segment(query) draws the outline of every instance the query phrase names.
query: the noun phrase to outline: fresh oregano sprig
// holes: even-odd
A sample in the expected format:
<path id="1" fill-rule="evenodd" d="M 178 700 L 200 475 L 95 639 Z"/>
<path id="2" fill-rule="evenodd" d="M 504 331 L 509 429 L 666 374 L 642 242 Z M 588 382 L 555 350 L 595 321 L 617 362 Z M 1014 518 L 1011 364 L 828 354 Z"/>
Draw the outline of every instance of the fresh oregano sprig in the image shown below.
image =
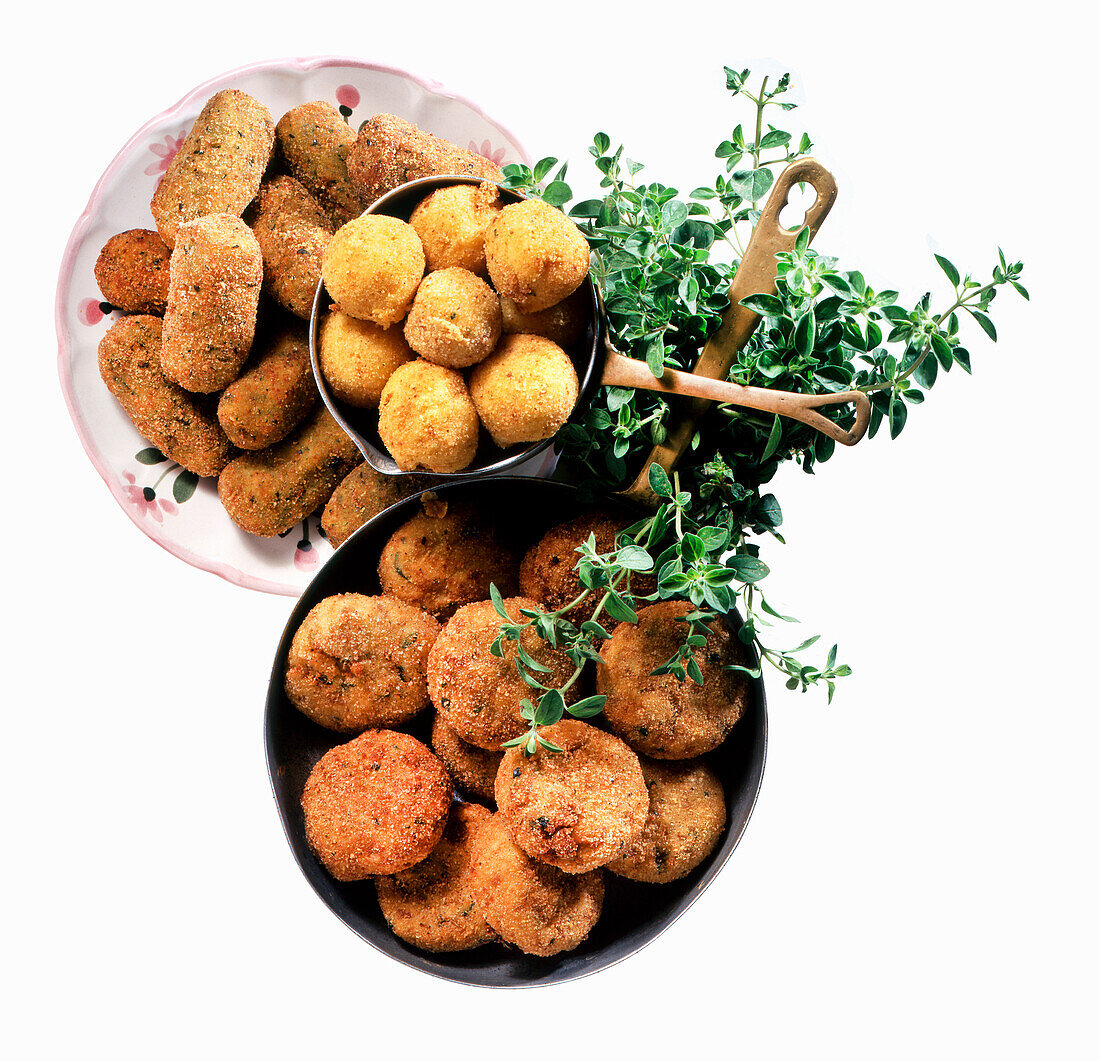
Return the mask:
<path id="1" fill-rule="evenodd" d="M 593 251 L 592 275 L 604 300 L 611 341 L 620 352 L 645 361 L 656 376 L 667 367 L 691 368 L 728 306 L 728 287 L 778 170 L 813 149 L 809 135 L 780 128 L 767 119 L 793 111 L 789 75 L 753 85 L 750 71 L 725 68 L 726 88 L 749 112 L 715 148 L 723 172 L 685 197 L 667 185 L 640 179 L 645 168 L 599 132 L 589 149 L 600 178 L 601 197 L 576 203 L 569 212 L 585 232 Z M 872 397 L 871 436 L 885 423 L 896 438 L 929 388 L 956 364 L 971 372 L 970 352 L 963 344 L 962 321 L 971 318 L 990 340 L 998 337 L 988 311 L 999 290 L 1009 285 L 1026 299 L 1021 262 L 1010 262 L 1001 251 L 988 283 L 971 278 L 940 254 L 935 259 L 954 290 L 944 309 L 933 311 L 930 293 L 908 309 L 893 289 L 874 290 L 861 271 L 841 269 L 835 259 L 810 248 L 806 229 L 790 253 L 778 255 L 776 293 L 743 300 L 763 320 L 732 366 L 729 378 L 739 383 L 815 394 L 859 388 Z M 766 602 L 757 584 L 769 572 L 752 537 L 769 535 L 782 542 L 780 501 L 763 489 L 783 462 L 797 459 L 808 473 L 835 453 L 833 441 L 799 422 L 732 407 L 720 407 L 702 423 L 671 484 L 662 471 L 650 481 L 662 502 L 654 517 L 639 524 L 658 579 L 658 598 L 685 598 L 709 616 L 740 606 L 744 621 L 739 636 L 782 673 L 791 689 L 825 685 L 831 700 L 837 679 L 851 673 L 832 647 L 821 666 L 805 662 L 801 655 L 819 640 L 815 636 L 788 650 L 765 645 L 758 635 L 774 621 L 793 622 Z M 563 461 L 579 478 L 604 494 L 627 485 L 648 448 L 664 440 L 673 411 L 664 395 L 610 386 L 599 390 L 582 415 L 558 435 Z M 547 158 L 533 167 L 506 166 L 506 185 L 564 208 L 573 198 L 564 167 Z M 543 637 L 553 629 L 576 663 L 593 657 L 602 631 L 559 625 L 560 614 L 545 620 L 529 617 Z M 693 677 L 689 661 L 701 618 L 685 624 L 685 642 L 662 669 L 684 680 Z M 623 569 L 614 553 L 602 558 L 581 556 L 581 571 L 600 571 L 601 586 L 619 586 Z M 553 697 L 540 716 L 541 700 L 530 708 L 531 732 L 538 746 L 538 717 L 552 717 L 558 703 Z M 854 420 L 850 408 L 838 405 L 822 411 L 846 427 Z M 632 595 L 620 592 L 623 602 L 633 608 Z"/>

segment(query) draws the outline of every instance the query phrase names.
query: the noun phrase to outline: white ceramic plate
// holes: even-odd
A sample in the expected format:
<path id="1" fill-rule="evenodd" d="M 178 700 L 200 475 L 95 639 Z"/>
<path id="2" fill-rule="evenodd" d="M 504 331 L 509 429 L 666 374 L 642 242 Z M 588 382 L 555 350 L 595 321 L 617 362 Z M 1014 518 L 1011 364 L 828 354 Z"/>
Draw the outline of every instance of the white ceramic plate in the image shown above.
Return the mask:
<path id="1" fill-rule="evenodd" d="M 119 313 L 103 303 L 92 271 L 100 249 L 110 236 L 130 228 L 154 228 L 148 203 L 160 178 L 206 100 L 215 92 L 230 87 L 245 91 L 266 105 L 276 121 L 294 105 L 322 98 L 338 106 L 353 128 L 377 112 L 392 112 L 437 135 L 482 154 L 500 164 L 527 159 L 519 141 L 469 101 L 403 71 L 340 57 L 318 57 L 264 62 L 234 70 L 196 87 L 175 105 L 147 123 L 123 147 L 98 182 L 67 243 L 59 277 L 56 304 L 60 383 L 83 448 L 120 505 L 145 534 L 184 561 L 248 588 L 297 596 L 332 550 L 312 516 L 280 538 L 262 539 L 244 533 L 229 520 L 218 500 L 215 479 L 201 480 L 192 493 L 189 475 L 162 457 L 139 435 L 98 376 L 97 343 Z M 529 475 L 544 472 L 542 456 L 538 467 L 525 469 Z"/>

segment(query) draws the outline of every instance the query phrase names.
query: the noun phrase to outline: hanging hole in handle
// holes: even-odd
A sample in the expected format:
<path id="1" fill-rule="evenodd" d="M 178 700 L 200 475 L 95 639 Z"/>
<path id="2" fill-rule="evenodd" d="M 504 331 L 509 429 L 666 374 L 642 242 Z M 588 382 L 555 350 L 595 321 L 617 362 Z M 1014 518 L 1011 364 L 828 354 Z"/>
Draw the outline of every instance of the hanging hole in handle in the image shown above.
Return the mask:
<path id="1" fill-rule="evenodd" d="M 818 198 L 816 190 L 813 185 L 803 182 L 799 182 L 793 186 L 788 194 L 787 201 L 778 216 L 779 223 L 786 232 L 795 232 L 804 225 L 808 213 L 816 203 Z"/>

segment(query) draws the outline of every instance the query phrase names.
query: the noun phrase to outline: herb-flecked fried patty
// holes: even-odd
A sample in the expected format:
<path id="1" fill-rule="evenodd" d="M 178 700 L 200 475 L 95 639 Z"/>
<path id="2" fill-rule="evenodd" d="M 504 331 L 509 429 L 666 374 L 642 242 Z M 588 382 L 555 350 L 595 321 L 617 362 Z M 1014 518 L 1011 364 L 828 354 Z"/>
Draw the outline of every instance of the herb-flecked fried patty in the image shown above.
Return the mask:
<path id="1" fill-rule="evenodd" d="M 428 856 L 443 835 L 453 795 L 453 786 L 441 763 L 426 746 L 408 734 L 390 730 L 368 730 L 350 742 L 332 749 L 321 758 L 307 779 L 302 796 L 306 838 L 323 866 L 338 881 L 362 880 L 377 874 L 393 874 L 409 868 Z"/>
<path id="2" fill-rule="evenodd" d="M 515 842 L 528 856 L 570 873 L 586 873 L 622 856 L 641 834 L 649 809 L 649 798 L 638 757 L 623 741 L 588 724 L 572 719 L 566 719 L 540 730 L 541 737 L 563 749 L 557 753 L 541 747 L 528 757 L 522 748 L 507 749 L 498 771 L 495 789 L 500 816 Z"/>
<path id="3" fill-rule="evenodd" d="M 491 803 L 495 802 L 495 778 L 503 753 L 498 750 L 482 749 L 461 739 L 446 723 L 440 713 L 436 711 L 431 736 L 431 746 L 444 765 L 457 787 L 474 796 Z"/>
<path id="4" fill-rule="evenodd" d="M 539 600 L 549 611 L 556 611 L 575 599 L 582 589 L 576 568 L 581 556 L 576 550 L 591 534 L 595 535 L 596 553 L 607 554 L 616 548 L 616 536 L 630 524 L 626 518 L 595 509 L 584 513 L 552 528 L 535 544 L 528 549 L 522 561 L 519 577 L 520 590 L 524 595 Z M 567 611 L 566 617 L 577 624 L 591 617 L 601 595 L 593 592 L 582 603 Z M 656 591 L 656 578 L 651 574 L 640 574 L 636 572 L 631 574 L 631 591 L 636 596 L 646 596 Z"/>
<path id="5" fill-rule="evenodd" d="M 379 877 L 375 880 L 379 906 L 395 934 L 418 948 L 432 952 L 454 952 L 475 948 L 496 937 L 475 902 L 471 869 L 474 834 L 491 817 L 488 808 L 472 803 L 454 803 L 442 838 L 428 857 L 409 869 L 393 875 Z"/>
<path id="6" fill-rule="evenodd" d="M 730 665 L 747 666 L 751 662 L 747 651 L 719 619 L 707 624 L 706 644 L 693 652 L 703 678 L 701 687 L 689 677 L 682 680 L 671 674 L 652 674 L 675 654 L 689 632 L 680 617 L 692 611 L 692 605 L 681 601 L 665 601 L 638 610 L 638 624 L 620 623 L 602 649 L 597 674 L 597 692 L 608 696 L 603 713 L 611 728 L 636 750 L 657 759 L 686 759 L 705 754 L 722 744 L 746 709 L 752 686 L 744 673 L 727 669 Z"/>
<path id="7" fill-rule="evenodd" d="M 428 654 L 441 629 L 437 621 L 422 610 L 390 597 L 346 593 L 325 598 L 311 609 L 292 638 L 285 677 L 285 690 L 290 701 L 311 720 L 336 732 L 355 733 L 369 727 L 393 726 L 407 721 L 428 705 L 425 671 Z"/>
<path id="8" fill-rule="evenodd" d="M 600 916 L 604 894 L 603 871 L 568 875 L 555 868 L 529 859 L 513 841 L 499 814 L 494 814 L 479 829 L 475 837 L 473 867 L 475 900 L 486 921 L 503 939 L 529 954 L 549 956 L 576 948 L 584 941 Z"/>
<path id="9" fill-rule="evenodd" d="M 378 571 L 383 591 L 423 608 L 440 619 L 448 619 L 460 606 L 488 599 L 490 583 L 495 583 L 505 597 L 515 594 L 519 556 L 496 524 L 479 513 L 474 506 L 450 504 L 442 514 L 422 510 L 394 533 L 382 551 Z"/>
<path id="10" fill-rule="evenodd" d="M 528 723 L 521 717 L 521 700 L 538 695 L 524 681 L 515 665 L 517 653 L 515 641 L 504 641 L 502 658 L 490 653 L 503 621 L 490 600 L 461 607 L 450 619 L 434 645 L 428 661 L 428 687 L 432 701 L 448 726 L 462 739 L 483 749 L 494 750 L 526 731 Z M 554 649 L 530 627 L 522 632 L 519 643 L 532 659 L 549 670 L 538 677 L 549 687 L 559 687 L 574 674 L 574 663 L 562 652 Z M 502 604 L 514 623 L 526 621 L 520 609 L 538 609 L 537 602 L 521 597 L 505 598 Z M 575 688 L 565 695 L 575 699 Z"/>
<path id="11" fill-rule="evenodd" d="M 624 856 L 608 865 L 609 870 L 623 877 L 648 883 L 662 883 L 680 879 L 697 867 L 715 848 L 724 830 L 727 816 L 723 787 L 717 775 L 703 761 L 661 762 L 641 758 L 641 766 L 649 793 L 649 811 L 643 832 Z"/>

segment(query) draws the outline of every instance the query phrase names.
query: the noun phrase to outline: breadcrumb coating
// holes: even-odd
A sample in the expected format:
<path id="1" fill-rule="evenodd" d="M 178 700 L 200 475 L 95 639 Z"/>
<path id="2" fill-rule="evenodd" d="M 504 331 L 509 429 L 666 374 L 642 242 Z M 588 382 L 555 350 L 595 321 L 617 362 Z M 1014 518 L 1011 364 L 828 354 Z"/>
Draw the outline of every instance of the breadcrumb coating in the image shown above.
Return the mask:
<path id="1" fill-rule="evenodd" d="M 561 748 L 559 753 L 541 747 L 530 757 L 521 748 L 507 749 L 498 771 L 495 788 L 500 815 L 516 844 L 530 857 L 571 873 L 586 873 L 621 857 L 640 836 L 647 819 L 649 799 L 638 757 L 622 740 L 583 722 L 567 718 L 540 730 L 540 736 Z"/>
<path id="2" fill-rule="evenodd" d="M 276 127 L 276 140 L 279 153 L 291 175 L 301 182 L 320 203 L 338 225 L 360 215 L 364 206 L 358 191 L 351 182 L 347 170 L 347 154 L 356 139 L 356 134 L 336 108 L 326 101 L 311 101 L 293 108 L 283 115 Z"/>
<path id="3" fill-rule="evenodd" d="M 566 422 L 577 402 L 579 390 L 578 377 L 572 361 L 558 345 L 546 338 L 532 335 L 508 335 L 503 338 L 494 352 L 474 368 L 469 381 L 469 390 L 480 419 L 497 445 L 503 447 L 552 438 Z"/>
<path id="4" fill-rule="evenodd" d="M 169 458 L 199 476 L 217 476 L 231 460 L 234 452 L 231 442 L 204 401 L 165 377 L 160 366 L 162 323 L 160 319 L 147 315 L 135 315 L 118 319 L 104 335 L 97 348 L 100 375 L 140 434 Z"/>
<path id="5" fill-rule="evenodd" d="M 164 315 L 169 283 L 169 263 L 171 251 L 157 232 L 144 229 L 133 229 L 112 236 L 101 250 L 94 268 L 95 278 L 105 301 L 129 313 Z"/>
<path id="6" fill-rule="evenodd" d="M 435 712 L 431 736 L 431 746 L 442 762 L 458 788 L 489 803 L 495 803 L 495 778 L 503 753 L 499 750 L 485 750 L 463 740 L 446 724 L 441 713 Z"/>
<path id="7" fill-rule="evenodd" d="M 184 223 L 206 215 L 225 213 L 240 217 L 259 190 L 263 175 L 271 158 L 274 144 L 274 124 L 268 109 L 243 91 L 229 89 L 217 93 L 207 101 L 180 149 L 170 163 L 152 198 L 151 209 L 158 230 L 167 246 L 174 247 L 178 230 Z"/>
<path id="8" fill-rule="evenodd" d="M 294 635 L 288 655 L 284 685 L 289 700 L 315 723 L 341 733 L 357 733 L 369 727 L 393 726 L 408 721 L 427 706 L 426 667 L 428 654 L 441 629 L 437 620 L 421 610 L 392 597 L 345 593 L 326 598 L 311 609 Z"/>
<path id="9" fill-rule="evenodd" d="M 724 741 L 747 708 L 752 684 L 745 673 L 726 669 L 730 664 L 747 666 L 750 662 L 747 650 L 719 619 L 707 624 L 706 644 L 693 652 L 704 680 L 700 687 L 689 677 L 682 681 L 674 675 L 651 673 L 669 660 L 683 643 L 687 630 L 680 618 L 694 608 L 684 601 L 666 601 L 638 609 L 638 624 L 620 623 L 603 646 L 597 674 L 597 691 L 607 696 L 603 715 L 613 730 L 635 749 L 655 759 L 688 759 L 710 752 Z"/>
<path id="10" fill-rule="evenodd" d="M 475 837 L 472 867 L 475 901 L 488 924 L 506 941 L 526 953 L 546 957 L 577 948 L 586 938 L 600 917 L 604 895 L 604 878 L 601 870 L 578 874 L 566 874 L 551 866 L 529 859 L 513 841 L 500 815 L 494 813 L 478 830 Z"/>
<path id="11" fill-rule="evenodd" d="M 382 475 L 364 462 L 347 475 L 337 487 L 326 504 L 321 519 L 321 527 L 334 547 L 338 547 L 371 518 L 403 498 L 429 490 L 432 484 L 426 477 Z"/>
<path id="12" fill-rule="evenodd" d="M 426 746 L 408 734 L 391 730 L 368 730 L 350 742 L 332 749 L 321 758 L 307 779 L 301 799 L 307 842 L 327 871 L 338 881 L 356 881 L 378 874 L 393 874 L 409 868 L 429 856 L 443 835 L 453 796 L 453 786 L 441 763 Z"/>
<path id="13" fill-rule="evenodd" d="M 624 856 L 608 865 L 608 870 L 626 878 L 647 883 L 663 883 L 681 879 L 694 869 L 713 851 L 724 832 L 727 814 L 723 787 L 717 775 L 702 760 L 662 763 L 641 757 L 641 767 L 649 793 L 649 811 L 643 831 Z"/>
<path id="14" fill-rule="evenodd" d="M 499 300 L 488 284 L 467 269 L 452 267 L 428 274 L 418 288 L 404 327 L 405 338 L 412 349 L 432 363 L 458 369 L 465 368 L 484 360 L 494 350 L 501 333 L 501 312 Z"/>
<path id="15" fill-rule="evenodd" d="M 486 807 L 468 803 L 454 803 L 442 838 L 428 857 L 411 868 L 391 876 L 378 877 L 375 882 L 380 909 L 395 934 L 418 948 L 431 952 L 453 952 L 471 949 L 496 938 L 476 904 L 471 868 L 474 836 L 491 814 Z"/>
<path id="16" fill-rule="evenodd" d="M 459 266 L 480 275 L 486 274 L 485 235 L 489 225 L 502 208 L 497 188 L 491 184 L 475 185 L 462 184 L 439 188 L 419 203 L 410 216 L 410 222 L 423 244 L 429 272 Z"/>

